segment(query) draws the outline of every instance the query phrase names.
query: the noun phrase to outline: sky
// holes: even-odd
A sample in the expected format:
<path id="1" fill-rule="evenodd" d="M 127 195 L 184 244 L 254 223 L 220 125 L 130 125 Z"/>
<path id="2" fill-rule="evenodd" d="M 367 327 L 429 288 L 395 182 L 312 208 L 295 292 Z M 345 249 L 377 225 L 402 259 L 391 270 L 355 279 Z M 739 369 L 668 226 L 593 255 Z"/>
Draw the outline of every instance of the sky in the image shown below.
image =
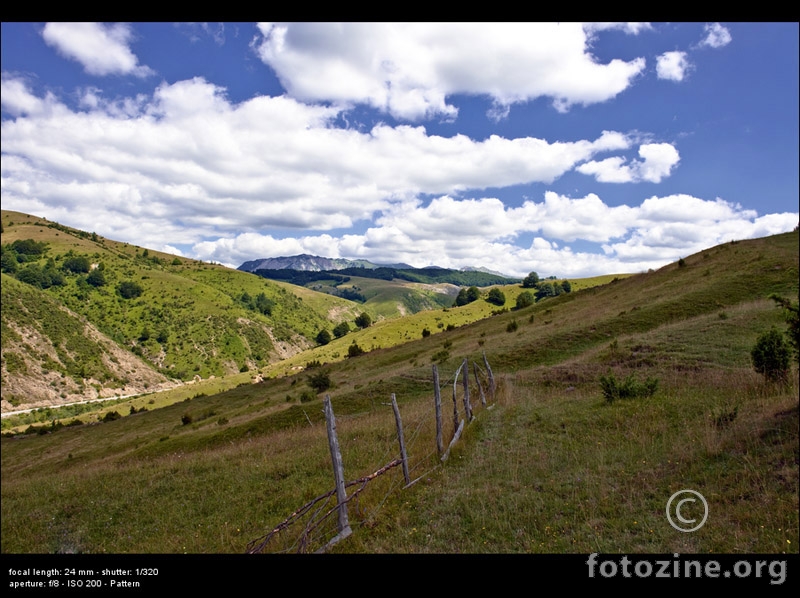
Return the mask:
<path id="1" fill-rule="evenodd" d="M 511 276 L 539 275 L 570 278 L 648 271 L 721 243 L 791 231 L 799 224 L 799 23 L 576 23 L 385 22 L 309 23 L 57 23 L 2 22 L 1 189 L 2 209 L 21 211 L 123 242 L 237 268 L 247 260 L 304 254 L 448 268 L 482 267 Z"/>

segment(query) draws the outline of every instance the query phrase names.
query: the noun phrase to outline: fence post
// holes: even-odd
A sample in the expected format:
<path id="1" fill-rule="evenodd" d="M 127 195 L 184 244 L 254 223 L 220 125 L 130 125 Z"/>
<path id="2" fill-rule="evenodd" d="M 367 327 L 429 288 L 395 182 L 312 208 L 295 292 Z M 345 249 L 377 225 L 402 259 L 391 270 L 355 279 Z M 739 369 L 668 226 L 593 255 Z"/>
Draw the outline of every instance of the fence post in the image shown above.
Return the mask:
<path id="1" fill-rule="evenodd" d="M 495 396 L 496 386 L 492 371 L 489 365 L 488 360 L 484 350 L 483 354 L 483 358 L 485 365 L 487 369 L 489 381 L 490 391 L 493 401 L 495 400 Z"/>
<path id="2" fill-rule="evenodd" d="M 463 371 L 464 400 L 465 412 L 465 418 L 468 423 L 472 421 L 473 418 L 470 400 L 469 387 L 469 371 L 467 358 L 464 358 L 462 365 Z"/>
<path id="3" fill-rule="evenodd" d="M 440 457 L 443 451 L 442 424 L 441 399 L 440 392 L 438 369 L 436 364 L 433 364 L 434 393 L 436 425 L 436 437 L 437 451 Z"/>
<path id="4" fill-rule="evenodd" d="M 343 465 L 337 437 L 335 419 L 329 395 L 325 395 L 324 402 L 324 410 L 326 419 L 329 444 L 334 469 L 334 473 L 338 508 L 338 527 L 339 533 L 335 539 L 337 541 L 349 536 L 352 532 L 350 527 L 346 501 L 347 499 L 343 470 Z"/>
<path id="5" fill-rule="evenodd" d="M 406 485 L 409 485 L 410 481 L 408 467 L 408 462 L 404 440 L 403 428 L 399 409 L 396 400 L 396 396 L 392 392 L 391 397 L 392 405 L 395 417 L 401 454 L 403 474 Z"/>
<path id="6" fill-rule="evenodd" d="M 455 374 L 453 384 L 453 412 L 454 434 L 458 428 L 459 424 L 458 416 L 457 403 L 457 383 L 459 374 L 463 366 L 463 362 L 456 371 Z"/>
<path id="7" fill-rule="evenodd" d="M 479 390 L 481 401 L 482 406 L 486 407 L 486 399 L 478 373 L 478 368 L 477 364 L 473 361 L 473 369 L 476 382 Z"/>

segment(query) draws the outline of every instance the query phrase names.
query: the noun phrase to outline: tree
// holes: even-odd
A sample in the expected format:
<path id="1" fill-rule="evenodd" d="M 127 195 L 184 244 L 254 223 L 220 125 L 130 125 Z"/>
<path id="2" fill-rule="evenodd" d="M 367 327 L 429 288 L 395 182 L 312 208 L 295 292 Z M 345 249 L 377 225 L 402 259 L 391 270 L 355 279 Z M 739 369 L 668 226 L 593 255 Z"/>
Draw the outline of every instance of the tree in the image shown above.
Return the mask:
<path id="1" fill-rule="evenodd" d="M 455 306 L 461 306 L 466 305 L 480 298 L 480 292 L 478 288 L 474 286 L 470 286 L 469 288 L 462 288 L 459 292 L 454 303 Z"/>
<path id="2" fill-rule="evenodd" d="M 333 333 L 336 338 L 340 338 L 344 336 L 350 332 L 350 327 L 348 322 L 344 321 L 339 324 L 333 328 Z"/>
<path id="3" fill-rule="evenodd" d="M 255 301 L 255 309 L 264 315 L 271 315 L 274 302 L 268 298 L 263 291 L 256 296 Z"/>
<path id="4" fill-rule="evenodd" d="M 352 344 L 348 348 L 348 357 L 357 357 L 365 352 L 354 340 Z"/>
<path id="5" fill-rule="evenodd" d="M 561 283 L 561 286 L 563 290 L 563 292 L 568 293 L 572 292 L 571 283 L 567 280 L 566 280 Z"/>
<path id="6" fill-rule="evenodd" d="M 521 287 L 526 288 L 536 288 L 537 284 L 538 284 L 540 279 L 538 273 L 532 271 L 523 279 Z"/>
<path id="7" fill-rule="evenodd" d="M 329 373 L 325 370 L 321 370 L 308 377 L 308 383 L 318 394 L 330 388 L 332 384 Z"/>
<path id="8" fill-rule="evenodd" d="M 95 287 L 105 286 L 106 282 L 103 272 L 98 268 L 93 269 L 86 278 L 86 282 L 90 284 Z"/>
<path id="9" fill-rule="evenodd" d="M 772 293 L 769 297 L 784 308 L 786 321 L 789 327 L 786 333 L 789 343 L 792 347 L 795 354 L 795 358 L 800 362 L 800 302 L 793 303 L 789 300 Z"/>
<path id="10" fill-rule="evenodd" d="M 538 289 L 535 295 L 536 299 L 539 300 L 548 297 L 556 296 L 556 291 L 552 283 L 546 282 L 538 285 Z"/>
<path id="11" fill-rule="evenodd" d="M 317 334 L 316 338 L 316 342 L 320 345 L 326 345 L 331 342 L 332 338 L 330 332 L 324 329 Z"/>
<path id="12" fill-rule="evenodd" d="M 505 304 L 506 298 L 504 294 L 500 289 L 496 288 L 492 288 L 489 292 L 486 300 L 491 303 L 495 305 L 501 306 Z"/>
<path id="13" fill-rule="evenodd" d="M 117 290 L 121 297 L 126 299 L 130 299 L 138 297 L 143 293 L 143 289 L 141 285 L 133 281 L 123 281 L 118 285 Z"/>
<path id="14" fill-rule="evenodd" d="M 90 264 L 89 259 L 85 256 L 73 256 L 65 259 L 62 265 L 62 269 L 74 273 L 87 273 L 90 269 Z"/>
<path id="15" fill-rule="evenodd" d="M 529 306 L 534 304 L 535 298 L 533 294 L 529 291 L 524 291 L 517 297 L 516 304 L 516 308 L 521 309 Z"/>
<path id="16" fill-rule="evenodd" d="M 359 328 L 364 329 L 370 326 L 372 322 L 371 317 L 366 312 L 362 312 L 355 320 L 355 323 Z"/>
<path id="17" fill-rule="evenodd" d="M 789 366 L 791 350 L 788 342 L 784 336 L 774 325 L 770 330 L 760 335 L 751 351 L 751 357 L 754 368 L 758 373 L 762 374 L 768 382 L 784 382 L 788 380 Z"/>

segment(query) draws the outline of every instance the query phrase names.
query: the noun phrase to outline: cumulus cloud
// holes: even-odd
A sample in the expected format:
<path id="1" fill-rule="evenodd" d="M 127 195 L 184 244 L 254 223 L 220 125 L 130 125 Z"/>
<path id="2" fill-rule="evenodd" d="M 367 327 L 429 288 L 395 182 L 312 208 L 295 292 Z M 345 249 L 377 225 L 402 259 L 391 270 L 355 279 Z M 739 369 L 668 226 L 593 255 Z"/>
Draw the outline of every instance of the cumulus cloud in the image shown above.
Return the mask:
<path id="1" fill-rule="evenodd" d="M 720 199 L 706 200 L 687 195 L 653 196 L 634 206 L 610 206 L 594 193 L 578 199 L 547 191 L 542 202 L 527 201 L 520 207 L 508 207 L 496 198 L 472 198 L 459 200 L 448 196 L 436 197 L 426 205 L 417 198 L 391 207 L 362 234 L 350 234 L 337 238 L 326 234 L 279 240 L 272 236 L 248 233 L 195 245 L 192 252 L 202 258 L 237 265 L 254 258 L 307 253 L 336 257 L 365 258 L 377 263 L 402 261 L 418 267 L 433 265 L 456 268 L 479 265 L 520 277 L 533 270 L 545 275 L 577 277 L 614 272 L 637 272 L 659 267 L 678 258 L 733 239 L 753 238 L 792 230 L 798 220 L 798 213 L 774 214 L 759 217 L 756 212 Z M 602 252 L 576 251 L 566 244 L 578 241 L 600 244 Z M 530 247 L 520 246 L 516 239 L 523 233 L 534 234 Z"/>
<path id="2" fill-rule="evenodd" d="M 149 67 L 138 64 L 138 59 L 129 47 L 133 34 L 131 28 L 125 24 L 107 25 L 96 23 L 54 22 L 46 24 L 42 31 L 42 37 L 47 44 L 53 47 L 63 56 L 81 63 L 88 74 L 102 76 L 118 74 L 145 77 L 153 73 Z"/>
<path id="3" fill-rule="evenodd" d="M 423 127 L 379 125 L 366 132 L 330 127 L 340 110 L 334 107 L 303 104 L 289 97 L 260 96 L 236 105 L 229 102 L 224 89 L 198 78 L 159 86 L 152 96 L 107 102 L 97 90 L 85 89 L 82 104 L 86 111 L 73 111 L 50 96 L 38 99 L 20 79 L 3 79 L 3 107 L 23 116 L 2 122 L 3 164 L 8 173 L 3 192 L 4 207 L 19 200 L 8 191 L 12 181 L 25 181 L 29 197 L 48 206 L 71 204 L 75 210 L 83 210 L 79 197 L 95 198 L 112 222 L 112 212 L 140 219 L 138 233 L 161 239 L 160 217 L 163 213 L 195 229 L 198 236 L 234 230 L 257 230 L 265 228 L 328 230 L 348 227 L 417 194 L 451 194 L 473 189 L 553 181 L 577 165 L 601 153 L 629 148 L 631 140 L 621 132 L 605 131 L 597 139 L 555 143 L 532 137 L 509 139 L 494 135 L 480 142 L 461 134 L 448 138 L 429 135 Z"/>
<path id="4" fill-rule="evenodd" d="M 496 119 L 507 114 L 507 106 L 541 97 L 551 97 L 555 108 L 562 112 L 577 104 L 587 105 L 608 100 L 628 88 L 645 67 L 644 57 L 626 61 L 616 58 L 605 64 L 598 63 L 591 54 L 589 44 L 591 33 L 607 28 L 599 24 L 584 26 L 579 23 L 300 23 L 282 24 L 266 23 L 260 25 L 261 37 L 254 40 L 253 47 L 262 61 L 273 68 L 290 95 L 304 101 L 323 101 L 344 104 L 364 103 L 400 118 L 413 121 L 435 117 L 449 119 L 457 117 L 457 108 L 447 103 L 447 96 L 458 93 L 491 96 L 493 103 L 490 116 Z M 645 26 L 633 25 L 619 28 L 628 33 L 639 33 Z"/>
<path id="5" fill-rule="evenodd" d="M 580 165 L 575 169 L 579 172 L 595 177 L 598 182 L 615 183 L 648 182 L 657 183 L 669 175 L 680 159 L 679 152 L 670 144 L 666 143 L 642 144 L 639 149 L 639 154 L 642 160 L 635 160 L 629 163 L 625 158 L 617 156 L 598 161 L 590 161 Z"/>
<path id="6" fill-rule="evenodd" d="M 549 184 L 571 170 L 617 182 L 660 182 L 680 162 L 678 151 L 669 143 L 641 143 L 643 135 L 604 130 L 598 138 L 557 141 L 528 137 L 510 139 L 495 135 L 477 141 L 465 135 L 431 136 L 424 127 L 378 125 L 365 132 L 332 126 L 342 112 L 338 105 L 307 105 L 290 96 L 258 96 L 235 105 L 223 89 L 200 78 L 160 85 L 152 95 L 106 101 L 99 89 L 83 89 L 81 110 L 71 110 L 51 94 L 37 96 L 21 78 L 3 74 L 3 109 L 14 117 L 2 121 L 1 195 L 3 207 L 43 216 L 82 229 L 89 221 L 97 234 L 154 248 L 176 248 L 186 255 L 236 266 L 249 259 L 303 253 L 447 267 L 482 266 L 522 277 L 530 271 L 576 277 L 602 273 L 641 271 L 720 242 L 792 230 L 798 221 L 798 214 L 760 215 L 720 199 L 708 200 L 687 195 L 653 196 L 634 206 L 610 206 L 595 193 L 575 198 L 545 190 L 543 199 L 509 206 L 496 197 L 480 196 L 480 190 L 532 183 Z M 596 244 L 603 252 L 574 251 L 569 243 Z M 601 155 L 631 150 L 638 145 L 638 159 Z M 522 237 L 533 241 L 521 247 Z"/>
<path id="7" fill-rule="evenodd" d="M 726 45 L 732 41 L 732 37 L 728 29 L 719 23 L 714 23 L 704 25 L 704 32 L 707 34 L 701 42 L 701 46 L 706 46 L 714 48 L 719 48 Z"/>
<path id="8" fill-rule="evenodd" d="M 658 78 L 675 81 L 682 81 L 685 77 L 687 72 L 691 66 L 686 52 L 678 51 L 666 52 L 658 56 L 656 67 Z"/>

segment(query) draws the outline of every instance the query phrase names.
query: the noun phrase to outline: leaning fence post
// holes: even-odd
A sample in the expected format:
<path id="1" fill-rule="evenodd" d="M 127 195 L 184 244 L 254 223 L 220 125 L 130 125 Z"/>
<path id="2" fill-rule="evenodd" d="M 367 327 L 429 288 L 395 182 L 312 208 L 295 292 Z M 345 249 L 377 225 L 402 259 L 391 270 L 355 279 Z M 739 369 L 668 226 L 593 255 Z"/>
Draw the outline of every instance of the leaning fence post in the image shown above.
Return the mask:
<path id="1" fill-rule="evenodd" d="M 478 368 L 477 364 L 473 361 L 473 369 L 476 382 L 479 390 L 481 401 L 482 406 L 486 407 L 486 398 L 483 389 L 478 373 Z"/>
<path id="2" fill-rule="evenodd" d="M 393 392 L 391 396 L 392 405 L 396 421 L 401 455 L 403 474 L 407 486 L 410 482 L 408 467 L 408 462 L 404 440 L 404 437 L 401 418 L 395 395 Z"/>
<path id="3" fill-rule="evenodd" d="M 463 362 L 456 371 L 455 374 L 453 384 L 453 413 L 454 435 L 459 425 L 457 403 L 457 383 L 459 374 L 463 366 Z"/>
<path id="4" fill-rule="evenodd" d="M 490 390 L 493 402 L 495 400 L 495 396 L 496 386 L 492 371 L 489 365 L 488 359 L 487 359 L 485 351 L 483 353 L 483 358 L 488 374 Z"/>
<path id="5" fill-rule="evenodd" d="M 441 400 L 438 371 L 436 363 L 432 367 L 433 371 L 435 408 L 436 426 L 436 441 L 438 454 L 441 456 L 443 452 L 442 425 Z"/>
<path id="6" fill-rule="evenodd" d="M 465 357 L 462 364 L 463 372 L 464 400 L 465 412 L 465 418 L 468 423 L 473 420 L 469 390 L 469 371 L 467 359 Z"/>
<path id="7" fill-rule="evenodd" d="M 350 528 L 346 502 L 347 500 L 343 470 L 343 465 L 337 437 L 335 419 L 329 395 L 325 395 L 324 402 L 324 409 L 327 425 L 329 446 L 333 463 L 338 507 L 338 526 L 339 534 L 331 542 L 338 541 L 348 536 L 353 532 Z"/>

